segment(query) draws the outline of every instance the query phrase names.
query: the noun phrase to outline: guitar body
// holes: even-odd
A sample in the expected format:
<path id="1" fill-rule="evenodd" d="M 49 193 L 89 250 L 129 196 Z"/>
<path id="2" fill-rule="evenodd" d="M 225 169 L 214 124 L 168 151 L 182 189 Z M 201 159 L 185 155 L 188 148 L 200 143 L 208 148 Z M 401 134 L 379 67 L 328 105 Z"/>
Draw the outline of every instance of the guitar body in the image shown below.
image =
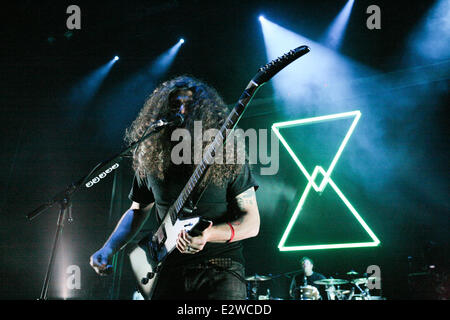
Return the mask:
<path id="1" fill-rule="evenodd" d="M 151 299 L 155 289 L 163 263 L 168 254 L 176 248 L 176 243 L 179 233 L 184 230 L 194 236 L 199 234 L 211 224 L 211 222 L 200 217 L 191 217 L 184 219 L 177 219 L 173 225 L 171 221 L 170 215 L 166 215 L 164 220 L 156 232 L 152 233 L 145 237 L 130 251 L 129 256 L 132 269 L 138 281 L 138 286 L 141 293 L 145 299 Z"/>
<path id="2" fill-rule="evenodd" d="M 156 260 L 153 259 L 149 253 L 145 243 L 140 242 L 129 254 L 129 257 L 132 269 L 133 272 L 138 281 L 137 282 L 139 290 L 142 295 L 145 299 L 151 299 L 153 294 L 156 283 L 159 277 L 159 273 L 156 271 L 159 264 Z M 150 277 L 151 273 L 155 276 Z"/>

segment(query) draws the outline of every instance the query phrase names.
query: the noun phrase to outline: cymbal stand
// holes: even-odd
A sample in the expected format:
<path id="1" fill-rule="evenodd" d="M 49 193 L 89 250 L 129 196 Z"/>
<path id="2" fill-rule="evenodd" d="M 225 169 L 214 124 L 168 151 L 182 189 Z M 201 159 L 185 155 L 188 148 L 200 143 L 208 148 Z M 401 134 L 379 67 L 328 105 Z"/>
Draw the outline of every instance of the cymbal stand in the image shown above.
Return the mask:
<path id="1" fill-rule="evenodd" d="M 325 290 L 327 293 L 328 300 L 335 300 L 336 296 L 335 292 L 335 288 L 334 285 L 327 285 Z"/>
<path id="2" fill-rule="evenodd" d="M 356 282 L 355 285 L 360 291 L 364 298 L 370 299 L 371 296 L 370 295 L 369 289 L 366 287 L 364 290 L 360 288 L 358 284 Z"/>
<path id="3" fill-rule="evenodd" d="M 248 289 L 247 289 L 250 300 L 258 300 L 258 281 L 249 281 L 248 284 Z M 251 299 L 252 298 L 254 299 Z"/>

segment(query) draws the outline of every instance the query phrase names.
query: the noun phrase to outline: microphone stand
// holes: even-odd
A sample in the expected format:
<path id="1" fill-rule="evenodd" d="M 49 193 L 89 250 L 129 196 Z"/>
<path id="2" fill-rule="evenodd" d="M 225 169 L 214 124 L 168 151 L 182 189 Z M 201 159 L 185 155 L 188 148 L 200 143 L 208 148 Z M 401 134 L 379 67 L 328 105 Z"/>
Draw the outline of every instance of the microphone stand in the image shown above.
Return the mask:
<path id="1" fill-rule="evenodd" d="M 58 193 L 53 198 L 41 205 L 26 216 L 29 221 L 34 219 L 43 212 L 54 205 L 59 203 L 59 211 L 56 230 L 50 257 L 39 300 L 47 300 L 47 296 L 49 284 L 57 251 L 64 225 L 64 222 L 68 214 L 68 221 L 72 222 L 72 202 L 71 198 L 75 192 L 79 190 L 82 185 L 84 185 L 97 170 L 116 160 L 120 161 L 126 153 L 127 153 L 132 149 L 139 146 L 140 143 L 150 137 L 150 136 L 166 127 L 180 124 L 185 120 L 181 114 L 177 114 L 175 118 L 167 120 L 157 120 L 148 127 L 141 138 L 114 156 L 98 164 L 86 175 L 78 180 L 78 181 L 67 186 L 64 191 Z"/>

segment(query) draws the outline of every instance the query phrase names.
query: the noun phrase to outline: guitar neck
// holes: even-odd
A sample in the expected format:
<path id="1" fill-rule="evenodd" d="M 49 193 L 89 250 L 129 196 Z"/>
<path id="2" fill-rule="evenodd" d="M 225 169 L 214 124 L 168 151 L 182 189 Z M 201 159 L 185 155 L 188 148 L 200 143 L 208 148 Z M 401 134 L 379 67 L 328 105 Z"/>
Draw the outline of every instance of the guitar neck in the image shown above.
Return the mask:
<path id="1" fill-rule="evenodd" d="M 186 202 L 208 170 L 213 163 L 217 150 L 222 147 L 244 113 L 246 108 L 259 87 L 257 83 L 251 80 L 242 94 L 237 104 L 230 113 L 211 144 L 210 144 L 201 161 L 196 167 L 193 174 L 188 181 L 177 199 L 174 203 L 170 212 L 170 217 L 173 224 L 180 215 L 180 213 Z"/>
<path id="2" fill-rule="evenodd" d="M 292 50 L 280 57 L 270 62 L 258 70 L 258 72 L 249 83 L 239 99 L 238 102 L 229 115 L 213 141 L 208 148 L 200 163 L 196 167 L 192 175 L 179 196 L 169 211 L 172 224 L 174 224 L 187 200 L 194 190 L 197 185 L 213 162 L 215 157 L 216 151 L 220 146 L 221 148 L 242 116 L 247 106 L 256 92 L 258 88 L 269 80 L 277 73 L 289 64 L 310 51 L 309 47 L 305 46 L 301 46 Z"/>

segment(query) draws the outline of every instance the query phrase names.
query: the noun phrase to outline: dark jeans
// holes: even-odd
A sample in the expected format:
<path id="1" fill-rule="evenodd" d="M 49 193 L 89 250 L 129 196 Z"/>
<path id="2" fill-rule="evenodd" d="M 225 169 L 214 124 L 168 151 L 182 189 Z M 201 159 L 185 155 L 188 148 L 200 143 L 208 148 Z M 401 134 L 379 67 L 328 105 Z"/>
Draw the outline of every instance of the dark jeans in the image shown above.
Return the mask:
<path id="1" fill-rule="evenodd" d="M 243 265 L 228 258 L 221 258 L 219 259 L 212 259 L 203 263 L 177 267 L 168 267 L 162 269 L 152 300 L 246 300 L 246 286 L 244 276 L 245 273 Z"/>

